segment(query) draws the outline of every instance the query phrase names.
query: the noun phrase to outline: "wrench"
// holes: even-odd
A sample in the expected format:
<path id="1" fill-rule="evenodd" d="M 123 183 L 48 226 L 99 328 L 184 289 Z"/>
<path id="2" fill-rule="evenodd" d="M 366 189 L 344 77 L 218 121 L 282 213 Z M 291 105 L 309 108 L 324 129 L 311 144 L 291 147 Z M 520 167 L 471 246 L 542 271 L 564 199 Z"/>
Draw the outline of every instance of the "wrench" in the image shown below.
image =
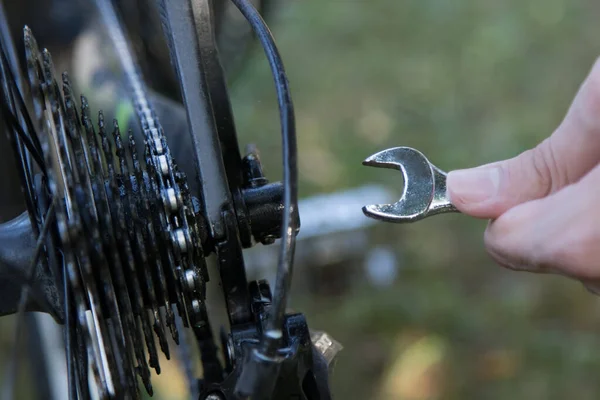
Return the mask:
<path id="1" fill-rule="evenodd" d="M 401 223 L 414 222 L 436 214 L 452 212 L 458 212 L 449 199 L 446 192 L 446 173 L 434 166 L 420 151 L 407 147 L 397 147 L 384 150 L 369 157 L 364 161 L 362 165 L 384 168 L 397 169 L 402 172 L 404 181 L 403 193 L 400 200 L 392 204 L 384 204 L 368 205 L 363 207 L 364 214 L 368 217 L 388 222 Z"/>

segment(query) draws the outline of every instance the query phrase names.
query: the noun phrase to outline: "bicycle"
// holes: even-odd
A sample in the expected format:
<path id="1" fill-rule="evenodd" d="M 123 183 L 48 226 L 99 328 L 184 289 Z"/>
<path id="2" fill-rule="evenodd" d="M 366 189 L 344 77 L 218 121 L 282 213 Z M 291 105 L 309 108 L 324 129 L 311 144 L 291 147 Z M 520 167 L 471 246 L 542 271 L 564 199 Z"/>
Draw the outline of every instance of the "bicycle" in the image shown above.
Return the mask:
<path id="1" fill-rule="evenodd" d="M 16 161 L 27 212 L 0 226 L 0 267 L 5 298 L 0 315 L 29 310 L 47 312 L 64 325 L 69 399 L 90 398 L 96 390 L 98 398 L 139 398 L 138 379 L 151 395 L 150 368 L 160 373 L 155 335 L 162 352 L 169 358 L 168 332 L 176 344 L 185 328 L 192 330 L 202 357 L 203 378 L 191 384 L 192 395 L 200 399 L 329 399 L 328 361 L 337 344 L 326 336 L 312 337 L 303 314 L 285 314 L 292 273 L 295 237 L 298 232 L 296 145 L 293 105 L 283 65 L 272 36 L 263 19 L 248 0 L 232 0 L 259 38 L 272 70 L 280 111 L 284 168 L 283 183 L 268 183 L 256 149 L 241 157 L 215 35 L 215 8 L 210 0 L 156 0 L 157 9 L 173 66 L 173 82 L 177 82 L 186 112 L 188 135 L 186 151 L 191 154 L 198 179 L 192 179 L 176 161 L 169 145 L 173 138 L 163 129 L 115 5 L 109 0 L 96 0 L 96 6 L 118 56 L 140 129 L 125 134 L 116 120 L 109 124 L 101 111 L 95 124 L 90 103 L 84 96 L 78 101 L 67 73 L 57 82 L 50 52 L 40 49 L 33 33 L 27 26 L 24 30 L 26 74 L 22 73 L 5 13 L 0 2 L 0 73 L 3 121 Z M 247 282 L 242 251 L 256 243 L 270 244 L 280 239 L 278 273 L 273 296 L 267 280 Z M 215 257 L 230 326 L 215 339 L 205 298 L 209 277 L 207 259 L 212 253 Z"/>

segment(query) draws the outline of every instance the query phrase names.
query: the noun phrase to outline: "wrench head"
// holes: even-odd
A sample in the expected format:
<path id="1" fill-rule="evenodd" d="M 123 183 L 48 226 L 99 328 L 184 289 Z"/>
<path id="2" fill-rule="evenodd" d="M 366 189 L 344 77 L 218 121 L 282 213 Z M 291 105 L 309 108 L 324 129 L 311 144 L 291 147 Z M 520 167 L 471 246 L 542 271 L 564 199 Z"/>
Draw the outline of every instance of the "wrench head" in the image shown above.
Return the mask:
<path id="1" fill-rule="evenodd" d="M 392 204 L 379 204 L 363 206 L 363 211 L 366 216 L 383 221 L 399 223 L 412 222 L 426 217 L 434 195 L 435 184 L 432 166 L 426 157 L 420 152 L 414 149 L 406 147 L 397 147 L 377 152 L 363 161 L 363 165 L 381 168 L 397 169 L 402 172 L 404 181 L 402 196 L 398 201 Z"/>

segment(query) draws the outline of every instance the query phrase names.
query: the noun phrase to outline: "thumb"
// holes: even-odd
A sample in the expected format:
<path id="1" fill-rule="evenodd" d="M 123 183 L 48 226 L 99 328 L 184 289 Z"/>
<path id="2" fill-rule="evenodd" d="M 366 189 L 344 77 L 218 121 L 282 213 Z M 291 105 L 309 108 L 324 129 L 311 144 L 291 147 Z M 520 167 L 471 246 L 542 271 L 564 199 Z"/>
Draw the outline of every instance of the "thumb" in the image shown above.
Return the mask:
<path id="1" fill-rule="evenodd" d="M 449 172 L 447 179 L 448 195 L 455 206 L 464 213 L 481 218 L 495 219 L 509 209 L 519 204 L 544 197 L 560 189 L 568 184 L 576 182 L 598 164 L 600 160 L 600 92 L 600 58 L 580 88 L 564 120 L 552 135 L 536 147 L 523 153 L 515 158 L 471 169 Z"/>
<path id="2" fill-rule="evenodd" d="M 555 157 L 550 137 L 535 148 L 527 151 L 514 158 L 470 169 L 451 171 L 447 178 L 447 186 L 448 194 L 453 204 L 462 212 L 477 217 L 489 219 L 495 219 L 509 209 L 524 202 L 544 197 L 564 184 L 560 171 L 558 161 Z"/>

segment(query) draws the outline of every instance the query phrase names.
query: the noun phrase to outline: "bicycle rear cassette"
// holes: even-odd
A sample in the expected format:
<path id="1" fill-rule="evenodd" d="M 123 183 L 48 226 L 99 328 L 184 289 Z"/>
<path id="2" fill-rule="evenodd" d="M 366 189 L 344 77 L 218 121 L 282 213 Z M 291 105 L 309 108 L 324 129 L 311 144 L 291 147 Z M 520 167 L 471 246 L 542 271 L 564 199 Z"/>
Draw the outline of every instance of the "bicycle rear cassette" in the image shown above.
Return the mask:
<path id="1" fill-rule="evenodd" d="M 170 355 L 165 327 L 169 329 L 174 342 L 179 342 L 173 304 L 185 326 L 209 330 L 205 306 L 205 283 L 208 278 L 202 248 L 199 221 L 184 173 L 180 171 L 172 157 L 160 124 L 151 108 L 141 87 L 134 87 L 135 106 L 143 131 L 144 151 L 143 158 L 138 155 L 134 136 L 131 132 L 124 138 L 116 120 L 107 125 L 101 110 L 98 114 L 97 124 L 93 123 L 87 99 L 83 95 L 78 109 L 67 74 L 63 72 L 61 86 L 55 79 L 51 54 L 46 50 L 40 51 L 31 30 L 25 28 L 24 33 L 28 73 L 36 117 L 41 130 L 38 134 L 46 167 L 48 191 L 56 209 L 56 223 L 62 254 L 76 306 L 78 328 L 85 333 L 88 356 L 96 382 L 102 393 L 112 396 L 116 393 L 136 397 L 137 375 L 141 377 L 148 393 L 152 393 L 149 367 L 161 372 L 152 330 L 156 336 L 160 347 L 168 359 Z"/>

